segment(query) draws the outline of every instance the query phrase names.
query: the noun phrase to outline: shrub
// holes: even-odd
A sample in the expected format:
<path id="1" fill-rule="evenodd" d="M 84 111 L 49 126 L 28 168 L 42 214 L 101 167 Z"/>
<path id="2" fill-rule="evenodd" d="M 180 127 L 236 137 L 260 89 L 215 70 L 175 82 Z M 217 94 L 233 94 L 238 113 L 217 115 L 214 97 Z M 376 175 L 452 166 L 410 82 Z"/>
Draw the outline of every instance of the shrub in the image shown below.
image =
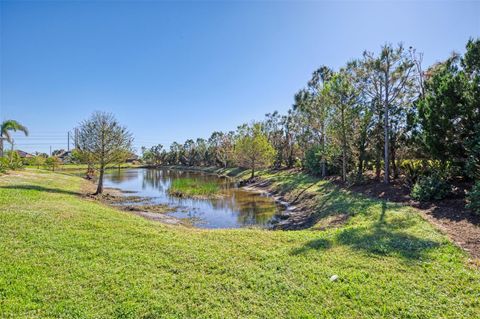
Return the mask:
<path id="1" fill-rule="evenodd" d="M 4 157 L 0 157 L 0 173 L 5 173 L 7 170 L 8 169 L 9 165 L 8 159 Z"/>
<path id="2" fill-rule="evenodd" d="M 5 156 L 7 160 L 8 165 L 8 169 L 14 170 L 19 169 L 23 167 L 23 160 L 18 153 L 19 152 L 13 151 L 7 151 Z"/>
<path id="3" fill-rule="evenodd" d="M 480 181 L 477 181 L 470 191 L 467 195 L 467 203 L 466 207 L 473 210 L 474 212 L 475 213 L 480 215 Z"/>
<path id="4" fill-rule="evenodd" d="M 306 151 L 305 158 L 305 165 L 304 163 L 305 168 L 310 174 L 317 175 L 321 175 L 321 167 L 322 169 L 321 160 L 321 147 L 319 146 L 314 146 Z"/>
<path id="5" fill-rule="evenodd" d="M 442 178 L 438 174 L 434 174 L 429 176 L 420 177 L 416 183 L 415 183 L 411 192 L 411 197 L 417 200 L 424 201 L 433 200 L 431 199 L 438 200 L 445 198 L 451 190 L 451 186 Z"/>
<path id="6" fill-rule="evenodd" d="M 58 157 L 54 156 L 49 156 L 45 161 L 45 166 L 48 168 L 52 169 L 52 171 L 56 171 L 54 170 L 59 167 L 62 163 L 61 161 Z"/>
<path id="7" fill-rule="evenodd" d="M 304 167 L 306 171 L 313 175 L 320 176 L 322 173 L 322 159 L 325 159 L 327 175 L 331 175 L 339 173 L 341 169 L 341 165 L 335 164 L 338 163 L 339 153 L 339 149 L 332 147 L 323 147 L 320 145 L 316 145 L 311 147 L 306 151 L 304 161 Z"/>
<path id="8" fill-rule="evenodd" d="M 466 172 L 467 176 L 473 179 L 480 179 L 480 122 L 475 127 L 475 133 L 471 138 L 467 140 L 466 145 L 467 152 L 468 156 L 466 167 Z"/>
<path id="9" fill-rule="evenodd" d="M 35 166 L 39 169 L 41 165 L 42 166 L 45 165 L 46 159 L 44 156 L 40 155 L 36 155 L 35 157 L 31 158 L 30 165 Z"/>
<path id="10" fill-rule="evenodd" d="M 405 175 L 407 184 L 411 187 L 415 185 L 420 178 L 425 175 L 427 170 L 426 166 L 424 162 L 419 160 L 410 160 L 408 161 L 403 161 L 400 165 Z"/>

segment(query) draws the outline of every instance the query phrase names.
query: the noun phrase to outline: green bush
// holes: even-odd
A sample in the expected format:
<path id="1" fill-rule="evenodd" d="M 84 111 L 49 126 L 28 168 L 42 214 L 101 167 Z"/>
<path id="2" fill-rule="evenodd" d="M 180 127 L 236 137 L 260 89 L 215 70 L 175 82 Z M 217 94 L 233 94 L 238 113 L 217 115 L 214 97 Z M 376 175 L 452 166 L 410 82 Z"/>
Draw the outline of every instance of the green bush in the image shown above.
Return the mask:
<path id="1" fill-rule="evenodd" d="M 32 166 L 36 166 L 38 170 L 41 166 L 45 165 L 46 159 L 44 156 L 40 155 L 36 155 L 30 159 L 30 165 Z"/>
<path id="2" fill-rule="evenodd" d="M 339 156 L 338 149 L 331 147 L 324 148 L 320 145 L 315 145 L 308 149 L 305 154 L 304 167 L 306 171 L 313 175 L 320 176 L 322 173 L 322 159 L 324 159 L 326 163 L 326 167 L 327 175 L 331 175 L 339 173 L 341 169 L 341 165 L 337 165 Z"/>
<path id="3" fill-rule="evenodd" d="M 14 170 L 22 168 L 24 166 L 23 161 L 23 160 L 18 153 L 19 152 L 13 151 L 7 151 L 5 154 L 5 158 L 7 159 L 8 167 L 8 169 Z"/>
<path id="4" fill-rule="evenodd" d="M 423 201 L 434 200 L 439 200 L 445 198 L 451 190 L 451 186 L 442 178 L 438 174 L 434 174 L 429 176 L 420 177 L 413 187 L 411 193 L 411 197 L 417 200 Z"/>
<path id="5" fill-rule="evenodd" d="M 466 166 L 466 170 L 465 172 L 468 177 L 474 180 L 480 180 L 480 123 L 477 123 L 474 128 L 474 133 L 469 139 L 468 137 L 465 144 L 466 148 L 466 152 L 468 156 Z"/>
<path id="6" fill-rule="evenodd" d="M 7 158 L 5 157 L 0 157 L 0 173 L 5 173 L 9 167 L 9 163 Z"/>
<path id="7" fill-rule="evenodd" d="M 319 146 L 314 146 L 306 151 L 305 158 L 305 164 L 304 164 L 306 171 L 307 171 L 311 174 L 316 175 L 321 175 L 321 167 L 322 169 L 321 161 L 322 155 L 321 157 L 321 152 L 322 148 Z"/>
<path id="8" fill-rule="evenodd" d="M 427 170 L 427 166 L 425 162 L 426 161 L 416 160 L 405 160 L 401 162 L 400 166 L 403 171 L 405 175 L 407 184 L 411 187 L 415 185 L 420 178 L 426 174 Z"/>
<path id="9" fill-rule="evenodd" d="M 62 164 L 61 160 L 56 156 L 51 156 L 46 159 L 44 164 L 45 166 L 53 171 L 57 168 Z"/>
<path id="10" fill-rule="evenodd" d="M 470 191 L 467 195 L 467 203 L 466 207 L 473 210 L 474 212 L 475 213 L 480 215 L 480 181 L 477 181 Z"/>

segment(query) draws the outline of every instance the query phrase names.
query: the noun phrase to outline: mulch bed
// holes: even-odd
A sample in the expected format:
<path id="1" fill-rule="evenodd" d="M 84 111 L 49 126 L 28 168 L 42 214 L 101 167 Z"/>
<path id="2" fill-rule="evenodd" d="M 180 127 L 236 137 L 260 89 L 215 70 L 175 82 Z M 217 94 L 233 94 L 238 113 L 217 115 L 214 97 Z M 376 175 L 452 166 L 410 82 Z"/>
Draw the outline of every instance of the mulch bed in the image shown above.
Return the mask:
<path id="1" fill-rule="evenodd" d="M 372 198 L 384 199 L 393 202 L 400 203 L 414 207 L 422 211 L 425 218 L 433 224 L 473 257 L 480 260 L 480 216 L 476 215 L 471 211 L 465 208 L 466 203 L 465 198 L 465 189 L 469 188 L 470 184 L 462 182 L 455 183 L 452 194 L 443 200 L 428 202 L 419 202 L 412 199 L 409 194 L 410 190 L 401 179 L 393 181 L 388 186 L 381 182 L 370 180 L 361 185 L 355 185 L 347 188 L 353 191 L 360 193 Z M 336 184 L 341 185 L 339 181 L 335 181 Z"/>

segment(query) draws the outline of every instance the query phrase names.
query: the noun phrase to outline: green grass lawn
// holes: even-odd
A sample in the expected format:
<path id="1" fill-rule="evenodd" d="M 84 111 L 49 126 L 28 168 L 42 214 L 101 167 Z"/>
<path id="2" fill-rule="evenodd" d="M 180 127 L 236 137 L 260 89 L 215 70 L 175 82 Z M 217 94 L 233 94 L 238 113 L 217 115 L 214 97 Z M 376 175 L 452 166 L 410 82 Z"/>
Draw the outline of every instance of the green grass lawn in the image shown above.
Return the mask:
<path id="1" fill-rule="evenodd" d="M 367 199 L 337 189 L 326 182 L 319 182 L 304 175 L 262 173 L 265 178 L 271 178 L 275 186 L 294 197 L 301 192 L 315 192 L 319 203 L 318 214 L 350 213 L 350 217 L 345 225 L 323 231 L 309 230 L 284 232 L 253 229 L 225 230 L 202 230 L 159 224 L 77 196 L 83 180 L 73 176 L 42 171 L 24 170 L 0 177 L 0 318 L 480 318 L 480 271 L 468 266 L 467 256 L 421 218 L 413 209 Z M 328 279 L 336 273 L 340 278 L 333 282 Z"/>
<path id="2" fill-rule="evenodd" d="M 168 191 L 172 195 L 183 197 L 199 197 L 206 198 L 219 195 L 220 188 L 218 184 L 214 182 L 209 182 L 191 178 L 179 178 L 174 180 L 173 180 Z"/>

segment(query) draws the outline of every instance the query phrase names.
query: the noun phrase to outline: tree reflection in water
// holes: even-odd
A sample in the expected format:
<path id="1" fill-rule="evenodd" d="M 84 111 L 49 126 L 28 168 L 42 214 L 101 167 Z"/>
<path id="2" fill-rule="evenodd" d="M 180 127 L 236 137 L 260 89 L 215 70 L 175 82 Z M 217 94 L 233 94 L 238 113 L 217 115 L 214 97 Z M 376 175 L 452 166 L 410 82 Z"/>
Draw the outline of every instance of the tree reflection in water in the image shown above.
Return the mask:
<path id="1" fill-rule="evenodd" d="M 209 228 L 227 228 L 257 225 L 263 226 L 268 225 L 274 215 L 280 208 L 271 197 L 237 188 L 231 179 L 214 175 L 190 171 L 163 169 L 129 169 L 125 170 L 115 170 L 106 175 L 106 185 L 137 192 L 139 196 L 149 197 L 158 204 L 168 204 L 180 208 L 171 214 L 176 217 L 191 218 L 194 226 Z M 178 198 L 170 196 L 167 191 L 172 181 L 178 178 L 191 178 L 218 183 L 224 196 L 214 199 L 198 199 Z"/>

